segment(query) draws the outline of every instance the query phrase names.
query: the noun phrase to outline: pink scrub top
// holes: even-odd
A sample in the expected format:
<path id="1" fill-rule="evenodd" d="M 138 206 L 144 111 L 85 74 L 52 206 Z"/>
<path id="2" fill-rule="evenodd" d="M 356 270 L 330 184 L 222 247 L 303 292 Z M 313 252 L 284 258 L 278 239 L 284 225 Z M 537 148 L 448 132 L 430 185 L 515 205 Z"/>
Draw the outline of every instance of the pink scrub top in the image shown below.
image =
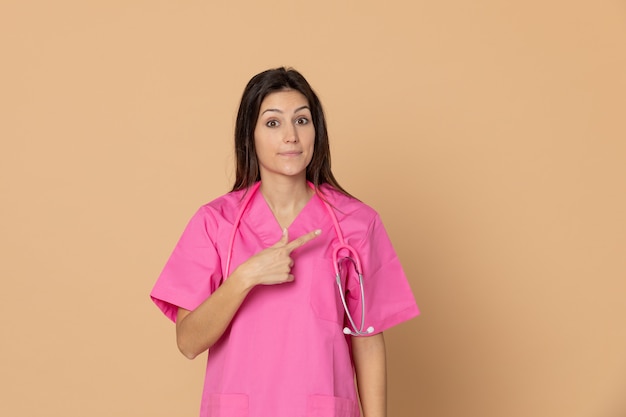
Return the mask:
<path id="1" fill-rule="evenodd" d="M 349 336 L 344 335 L 345 315 L 335 278 L 332 250 L 338 239 L 330 217 L 319 196 L 314 195 L 288 229 L 290 240 L 316 229 L 322 229 L 321 235 L 292 252 L 294 282 L 272 286 L 257 286 L 249 294 L 224 334 L 209 350 L 200 417 L 358 417 L 360 413 L 354 379 Z M 178 307 L 193 311 L 223 283 L 229 238 L 245 191 L 236 191 L 225 195 L 201 207 L 189 222 L 151 293 L 152 299 L 168 318 L 175 321 Z M 373 326 L 376 334 L 418 315 L 419 311 L 400 263 L 378 215 L 372 208 L 327 186 L 322 186 L 323 194 L 333 207 L 346 240 L 359 254 L 362 263 L 366 306 L 365 327 Z M 256 191 L 243 216 L 234 239 L 231 271 L 254 254 L 276 243 L 281 237 L 282 231 L 261 193 Z M 350 274 L 344 276 L 347 304 L 358 326 L 361 318 L 359 282 Z"/>

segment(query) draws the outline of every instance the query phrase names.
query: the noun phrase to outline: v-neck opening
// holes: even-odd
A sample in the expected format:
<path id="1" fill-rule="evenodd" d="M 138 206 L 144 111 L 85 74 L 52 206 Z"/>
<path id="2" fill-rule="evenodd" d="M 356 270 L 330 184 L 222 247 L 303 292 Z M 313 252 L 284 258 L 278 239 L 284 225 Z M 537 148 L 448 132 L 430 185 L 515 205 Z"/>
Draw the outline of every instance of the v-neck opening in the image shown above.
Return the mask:
<path id="1" fill-rule="evenodd" d="M 317 198 L 317 194 L 314 192 L 312 194 L 304 205 L 291 221 L 288 226 L 284 227 L 288 230 L 293 229 L 294 225 L 296 226 L 305 211 L 308 211 L 309 207 L 311 206 L 314 199 Z M 258 193 L 271 217 L 276 225 L 282 234 L 283 228 L 281 225 L 262 192 L 258 189 Z"/>
<path id="2" fill-rule="evenodd" d="M 273 245 L 281 238 L 283 231 L 267 202 L 262 194 L 257 190 L 252 197 L 245 214 L 241 219 L 241 224 L 246 224 L 250 231 L 267 246 Z M 316 229 L 323 229 L 325 220 L 323 218 L 323 203 L 319 195 L 316 192 L 307 202 L 288 227 L 288 233 L 291 239 L 301 234 L 309 232 Z"/>

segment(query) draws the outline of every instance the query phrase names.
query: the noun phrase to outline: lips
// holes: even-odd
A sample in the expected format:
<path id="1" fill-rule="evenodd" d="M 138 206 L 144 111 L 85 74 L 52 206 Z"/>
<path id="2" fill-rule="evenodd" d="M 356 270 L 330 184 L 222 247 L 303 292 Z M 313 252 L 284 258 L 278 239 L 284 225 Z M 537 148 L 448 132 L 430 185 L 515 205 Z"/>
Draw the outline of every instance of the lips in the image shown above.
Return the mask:
<path id="1" fill-rule="evenodd" d="M 302 151 L 288 151 L 284 152 L 279 152 L 279 155 L 282 156 L 293 157 L 298 156 L 302 154 Z"/>

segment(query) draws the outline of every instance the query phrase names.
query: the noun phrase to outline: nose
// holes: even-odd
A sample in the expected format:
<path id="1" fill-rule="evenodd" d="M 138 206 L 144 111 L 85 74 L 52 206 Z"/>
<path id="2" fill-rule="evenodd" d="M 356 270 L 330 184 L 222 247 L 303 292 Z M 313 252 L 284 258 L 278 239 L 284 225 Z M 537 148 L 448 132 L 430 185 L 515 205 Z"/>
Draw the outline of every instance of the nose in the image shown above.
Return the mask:
<path id="1" fill-rule="evenodd" d="M 284 139 L 285 143 L 297 143 L 299 140 L 298 136 L 297 127 L 293 124 L 288 124 L 286 128 Z"/>

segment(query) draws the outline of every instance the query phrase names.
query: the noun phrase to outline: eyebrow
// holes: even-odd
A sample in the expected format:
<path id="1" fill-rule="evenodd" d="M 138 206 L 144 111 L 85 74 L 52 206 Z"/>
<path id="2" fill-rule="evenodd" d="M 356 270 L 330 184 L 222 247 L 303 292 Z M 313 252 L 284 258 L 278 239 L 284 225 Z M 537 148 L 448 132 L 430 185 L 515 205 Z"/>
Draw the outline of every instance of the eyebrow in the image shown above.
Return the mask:
<path id="1" fill-rule="evenodd" d="M 267 112 L 275 112 L 283 114 L 282 113 L 284 112 L 282 110 L 273 108 L 270 108 L 265 110 L 260 114 L 264 114 Z M 295 109 L 294 113 L 296 113 L 302 110 L 307 109 L 310 111 L 310 109 L 308 105 L 305 105 Z"/>

